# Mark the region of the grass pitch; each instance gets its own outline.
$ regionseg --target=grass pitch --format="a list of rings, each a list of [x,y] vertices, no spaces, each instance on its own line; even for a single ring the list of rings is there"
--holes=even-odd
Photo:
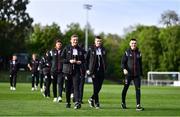
[[[43,97],[39,90],[37,91],[31,91],[31,83],[17,83],[17,91],[9,91],[9,83],[0,83],[0,116],[180,116],[180,87],[160,87],[146,86],[142,86],[142,99],[141,97],[142,106],[146,109],[141,112],[137,112],[135,109],[136,104],[135,99],[135,91],[134,86],[130,86],[127,96],[127,105],[128,109],[122,110],[120,106],[122,85],[108,85],[104,84],[102,89],[100,93],[100,97],[101,109],[90,108],[87,102],[88,98],[92,95],[92,84],[86,84],[84,91],[84,97],[83,101],[82,108],[78,110],[73,110],[73,106],[69,109],[65,109],[65,94],[63,93],[63,103],[53,103],[52,92],[51,93],[51,98],[48,99]]]

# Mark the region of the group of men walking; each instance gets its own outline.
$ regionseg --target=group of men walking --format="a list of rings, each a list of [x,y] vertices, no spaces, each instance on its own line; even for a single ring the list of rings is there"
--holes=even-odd
[[[52,50],[46,52],[44,56],[38,61],[36,54],[32,54],[32,59],[28,65],[28,67],[32,74],[32,91],[36,90],[38,86],[39,80],[40,75],[40,85],[41,91],[45,97],[50,98],[50,86],[52,82],[54,102],[62,102],[62,95],[64,83],[65,81],[66,103],[66,108],[71,108],[71,94],[73,93],[74,97],[73,102],[74,100],[74,109],[80,109],[82,104],[84,84],[85,80],[85,75],[91,76],[93,83],[93,94],[88,100],[90,107],[95,107],[96,109],[100,109],[99,93],[102,87],[105,75],[106,65],[106,51],[102,44],[102,40],[100,36],[96,36],[93,45],[89,47],[87,53],[84,49],[78,42],[78,35],[72,35],[70,40],[70,44],[63,48],[63,44],[60,39],[56,39],[55,46]],[[126,105],[125,100],[127,90],[130,84],[131,80],[134,80],[135,85],[136,89],[137,105],[136,110],[144,110],[140,105],[140,75],[142,74],[142,70],[141,55],[137,48],[136,50],[136,45],[134,47],[134,43],[136,44],[136,40],[132,38],[130,45],[130,49],[126,51],[124,56],[123,56],[121,65],[123,69],[125,76],[126,75],[124,88],[122,92],[122,103],[121,105],[123,109],[127,109]],[[10,63],[10,80],[11,90],[15,90],[16,85],[17,69],[17,60],[16,56],[12,56],[14,57]],[[133,49],[131,45],[135,48]],[[43,89],[43,84],[45,88]],[[13,83],[14,80],[14,85]],[[44,85],[43,83],[44,80]]]

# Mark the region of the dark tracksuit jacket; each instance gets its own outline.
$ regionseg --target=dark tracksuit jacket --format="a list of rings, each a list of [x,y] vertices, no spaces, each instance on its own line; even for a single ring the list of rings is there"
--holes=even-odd
[[[133,51],[134,50],[129,49],[127,50],[126,50],[124,55],[122,59],[121,66],[122,69],[126,69],[128,72],[128,76],[133,77],[139,76],[142,75],[142,60],[140,51],[137,49]]]
[[[97,49],[94,45],[90,47],[89,47],[86,58],[86,66],[87,70],[89,70],[91,74],[94,74],[97,69],[96,70],[97,63],[96,65],[97,61],[96,49]],[[102,57],[101,55],[102,63],[102,70],[105,71],[106,69],[106,51],[104,47],[100,47],[101,49]]]
[[[128,71],[128,75],[127,73],[125,80],[125,84],[122,92],[122,102],[125,103],[126,94],[130,84],[133,79],[136,91],[136,99],[137,105],[140,104],[140,89],[141,81],[140,77],[142,74],[142,59],[140,51],[139,52],[138,48],[135,50],[131,50],[130,47],[127,51],[126,49],[124,56],[122,57],[121,66],[122,69],[126,69]]]

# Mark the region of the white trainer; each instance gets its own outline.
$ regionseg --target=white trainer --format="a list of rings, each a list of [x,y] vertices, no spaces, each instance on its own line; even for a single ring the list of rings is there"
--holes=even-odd
[[[57,100],[58,102],[62,102],[62,97],[59,96]]]
[[[55,98],[54,97],[53,102],[57,102],[57,98]]]
[[[10,87],[10,90],[13,90],[13,87]]]
[[[33,86],[31,90],[34,91],[35,89]]]
[[[70,97],[72,98],[70,99],[73,99],[74,95],[72,92]]]
[[[44,92],[45,91],[41,88],[40,90],[42,94]]]
[[[17,89],[14,87],[11,89],[15,91]]]

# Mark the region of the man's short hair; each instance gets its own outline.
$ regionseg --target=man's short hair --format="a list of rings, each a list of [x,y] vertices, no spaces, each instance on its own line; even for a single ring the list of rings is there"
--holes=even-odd
[[[134,38],[133,38],[129,41],[138,41]]]
[[[78,39],[78,35],[76,34],[74,34],[70,37],[72,38],[77,37]]]
[[[95,36],[95,40],[96,38],[99,39],[103,39],[99,36]]]
[[[12,56],[16,56],[17,58],[17,54],[12,54]]]
[[[63,42],[59,39],[58,39],[54,42],[57,43],[61,43]]]

